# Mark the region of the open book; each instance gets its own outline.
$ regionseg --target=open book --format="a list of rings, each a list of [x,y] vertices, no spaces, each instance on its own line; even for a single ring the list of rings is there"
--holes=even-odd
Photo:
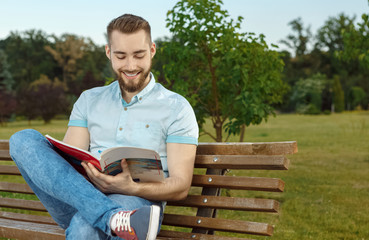
[[[160,155],[155,151],[148,149],[132,147],[115,147],[104,150],[101,154],[99,159],[97,158],[87,151],[70,145],[56,139],[48,135],[45,136],[52,145],[57,149],[60,154],[66,158],[71,165],[83,175],[88,176],[81,165],[82,160],[83,161],[89,162],[94,165],[97,169],[106,174],[115,175],[123,171],[122,170],[120,162],[123,158],[127,160],[128,166],[133,180],[137,182],[159,182],[164,180],[164,175],[160,158]]]

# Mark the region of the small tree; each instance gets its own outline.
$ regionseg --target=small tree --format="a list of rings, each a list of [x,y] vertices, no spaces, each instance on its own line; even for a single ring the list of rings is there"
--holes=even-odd
[[[364,98],[365,100],[366,95],[365,90],[364,92],[363,88],[354,86],[355,87],[351,87],[349,92],[348,95],[348,109],[351,110],[357,108],[362,108],[363,102]]]
[[[295,106],[296,112],[303,114],[318,114],[321,112],[322,102],[322,93],[327,83],[326,77],[320,74],[316,74],[310,78],[304,79],[300,79],[295,85],[292,90],[291,101]]]
[[[345,107],[344,92],[342,88],[342,87],[339,76],[334,76],[333,81],[332,91],[333,93],[333,97],[334,111],[336,112],[340,112],[344,111]]]
[[[65,90],[65,85],[57,79],[51,81],[46,75],[41,75],[39,79],[35,81],[25,90],[22,93],[19,104],[21,114],[25,115],[29,121],[37,117],[42,117],[43,121],[44,119],[45,124],[49,123],[52,119],[54,117],[58,114],[64,113],[69,105],[64,92]]]
[[[264,36],[256,37],[251,34],[239,33],[242,17],[236,20],[230,19],[227,11],[221,9],[222,0],[180,0],[167,15],[167,25],[174,36],[172,41],[163,44],[162,51],[169,59],[164,66],[165,78],[172,89],[186,96],[194,107],[200,128],[202,127],[206,119],[210,118],[215,129],[215,135],[202,129],[203,133],[210,135],[215,141],[220,142],[229,137],[223,137],[223,129],[228,135],[242,133],[245,126],[252,124],[259,124],[263,119],[267,120],[269,114],[273,114],[273,104],[279,103],[285,90],[285,86],[281,80],[281,73],[283,69],[283,63],[277,52],[269,49],[264,40]]]

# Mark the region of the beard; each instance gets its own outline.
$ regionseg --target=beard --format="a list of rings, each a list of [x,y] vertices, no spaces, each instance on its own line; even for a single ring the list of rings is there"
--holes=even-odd
[[[152,63],[152,61],[150,61],[150,65],[148,69],[146,71],[142,68],[138,68],[138,70],[134,71],[126,71],[122,68],[117,71],[113,70],[117,76],[118,81],[121,89],[123,92],[123,90],[130,93],[137,92],[141,90],[145,87],[146,81],[147,78],[151,71]],[[124,76],[124,72],[129,73],[135,73],[140,72],[140,75],[138,79],[132,80],[126,79]]]

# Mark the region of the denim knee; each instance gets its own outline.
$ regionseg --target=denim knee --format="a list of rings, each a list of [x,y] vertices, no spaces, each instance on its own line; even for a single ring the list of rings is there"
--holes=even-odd
[[[12,135],[9,141],[9,152],[14,161],[16,155],[22,153],[23,151],[32,147],[34,143],[43,141],[45,139],[42,134],[35,130],[31,129],[28,129],[20,131]]]
[[[33,129],[26,129],[18,132],[17,132],[10,137],[9,143],[10,153],[16,151],[18,148],[23,147],[28,144],[31,143],[32,143],[33,140],[40,140],[44,139],[43,135],[37,131]]]

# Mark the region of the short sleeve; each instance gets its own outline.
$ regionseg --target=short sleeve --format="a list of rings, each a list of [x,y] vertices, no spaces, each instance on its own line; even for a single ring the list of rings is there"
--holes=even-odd
[[[198,145],[198,135],[199,133],[198,126],[194,112],[191,106],[187,101],[188,100],[183,99],[183,100],[173,108],[173,112],[172,116],[173,116],[171,123],[168,129],[168,133],[166,141],[168,143],[176,143],[191,144]]]
[[[88,127],[87,122],[87,105],[86,96],[85,92],[83,92],[74,105],[70,116],[68,126],[85,127],[87,128]]]

